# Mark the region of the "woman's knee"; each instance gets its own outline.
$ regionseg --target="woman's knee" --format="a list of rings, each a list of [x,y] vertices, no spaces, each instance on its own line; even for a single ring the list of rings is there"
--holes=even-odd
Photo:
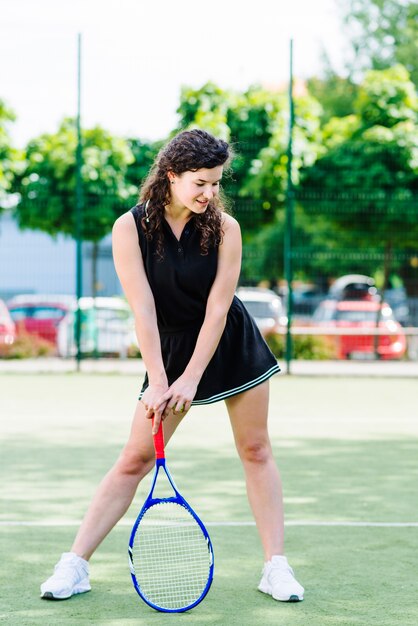
[[[120,473],[141,478],[148,473],[153,466],[155,461],[154,452],[145,452],[129,446],[125,446],[120,455],[116,463],[117,469]]]
[[[264,440],[256,441],[251,441],[243,442],[237,446],[240,457],[243,463],[246,463],[260,465],[266,464],[271,458],[272,454],[270,443]]]

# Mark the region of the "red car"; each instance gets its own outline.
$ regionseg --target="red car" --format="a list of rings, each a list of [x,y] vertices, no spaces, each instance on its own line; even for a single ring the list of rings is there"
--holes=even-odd
[[[401,359],[405,354],[407,346],[405,334],[400,324],[395,320],[392,310],[388,304],[370,300],[324,300],[317,308],[312,319],[313,325],[317,325],[324,330],[324,335],[327,335],[326,328],[339,330],[334,335],[331,331],[329,335],[335,337],[338,358],[373,357],[376,351],[379,359]],[[376,329],[377,318],[379,319],[377,327],[379,331],[378,335],[367,333],[367,329]],[[342,333],[346,330],[347,334]]]
[[[56,345],[58,326],[68,312],[68,306],[62,303],[46,302],[27,302],[23,301],[15,302],[12,301],[8,304],[9,312],[16,326],[17,334],[26,333],[39,336],[46,340],[52,344]]]
[[[15,325],[7,308],[5,303],[0,299],[0,346],[6,345],[11,345],[14,343],[16,335],[16,330]]]

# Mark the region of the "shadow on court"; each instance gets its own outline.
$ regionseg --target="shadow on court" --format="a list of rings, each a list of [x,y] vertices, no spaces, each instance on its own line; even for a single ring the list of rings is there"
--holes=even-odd
[[[127,562],[129,523],[137,515],[151,483],[145,479],[124,522],[112,531],[92,559],[92,592],[59,604],[38,600],[39,584],[50,574],[59,554],[70,546],[77,526],[101,478],[117,457],[128,427],[138,381],[121,377],[25,377],[25,394],[21,393],[23,377],[7,377],[9,393],[0,399],[2,449],[0,459],[1,508],[0,522],[14,521],[41,525],[0,525],[0,622],[8,626],[159,626],[172,620],[193,626],[265,626],[272,623],[299,626],[417,626],[418,618],[415,589],[418,529],[413,527],[356,527],[343,522],[418,522],[417,510],[418,446],[415,383],[402,381],[278,379],[272,385],[272,431],[275,456],[283,476],[286,519],[302,525],[288,525],[286,532],[287,554],[306,591],[305,602],[293,606],[276,603],[256,590],[262,565],[262,553],[255,526],[232,524],[252,521],[246,498],[243,472],[235,450],[226,417],[221,408],[197,409],[187,426],[183,425],[167,449],[168,465],[180,490],[208,525],[215,549],[215,579],[209,595],[195,610],[180,616],[160,615],[142,603],[132,587]],[[341,526],[309,526],[302,522],[342,522]],[[361,411],[338,399],[354,396]],[[57,424],[57,405],[62,413]]]
[[[404,438],[385,440],[371,440],[296,439],[274,446],[275,455],[283,477],[286,515],[287,520],[338,521],[407,522],[416,521],[416,503],[418,499],[418,438]],[[121,447],[97,442],[94,453],[86,446],[68,444],[53,447],[42,439],[21,436],[3,439],[1,471],[2,501],[0,520],[30,521],[45,520],[76,521],[80,519],[97,485],[118,455]],[[177,445],[174,451],[167,450],[168,465],[181,492],[208,522],[248,521],[252,519],[245,495],[244,475],[234,448],[230,446],[216,449],[196,448],[191,449]],[[149,476],[141,485],[128,517],[134,517],[149,489]]]
[[[0,602],[0,620],[11,626],[27,626],[62,625],[81,626],[89,624],[123,626],[164,625],[171,619],[196,626],[217,625],[264,626],[268,624],[284,623],[299,626],[345,626],[377,624],[381,626],[410,625],[417,623],[418,611],[410,590],[416,567],[415,558],[418,542],[414,529],[372,528],[289,528],[287,535],[288,552],[295,570],[307,589],[305,602],[295,605],[277,603],[257,591],[261,562],[255,528],[216,527],[210,530],[215,550],[215,579],[207,598],[191,612],[177,617],[154,612],[139,599],[130,581],[126,552],[129,529],[117,527],[105,541],[91,561],[92,592],[65,602],[46,602],[39,599],[39,584],[49,574],[55,558],[71,541],[74,529],[60,528],[17,528],[7,529],[7,549],[2,541],[1,550],[2,560],[10,563],[7,575],[2,582],[2,598]]]

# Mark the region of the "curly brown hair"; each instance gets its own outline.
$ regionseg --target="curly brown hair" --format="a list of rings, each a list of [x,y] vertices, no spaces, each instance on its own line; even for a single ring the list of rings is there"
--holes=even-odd
[[[225,141],[221,140],[202,130],[195,129],[187,131],[182,131],[169,141],[159,152],[150,171],[141,188],[139,199],[139,203],[146,203],[146,215],[140,222],[148,240],[156,237],[157,255],[161,260],[164,256],[163,238],[161,229],[165,206],[170,203],[171,196],[168,172],[179,175],[187,171],[196,171],[203,168],[209,169],[222,165],[228,165],[232,157],[230,147]],[[195,224],[200,234],[200,242],[201,254],[206,255],[210,247],[215,247],[221,243],[223,234],[222,227],[222,212],[226,211],[225,200],[222,193],[212,198],[203,214],[195,215]]]

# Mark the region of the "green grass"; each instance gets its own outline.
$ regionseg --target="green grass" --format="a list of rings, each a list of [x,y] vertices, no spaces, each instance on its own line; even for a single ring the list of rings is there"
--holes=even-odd
[[[101,477],[115,459],[128,434],[140,381],[132,376],[72,375],[4,375],[1,379],[0,416],[0,474],[1,494],[0,521],[36,522],[51,525],[0,526],[0,622],[12,626],[76,626],[91,624],[113,626],[157,626],[174,621],[192,626],[264,626],[271,623],[298,626],[417,626],[418,608],[416,601],[416,556],[418,545],[418,528],[409,527],[337,526],[311,525],[307,522],[417,522],[418,444],[418,409],[415,380],[276,377],[272,382],[270,430],[276,456],[283,478],[287,525],[286,534],[287,555],[306,591],[305,601],[296,605],[277,603],[256,591],[262,564],[260,543],[254,526],[218,526],[216,522],[251,522],[240,463],[237,459],[225,409],[222,404],[196,408],[187,417],[167,451],[169,466],[182,492],[208,524],[215,551],[215,581],[207,598],[191,612],[179,615],[158,614],[141,602],[131,586],[126,549],[131,524],[149,488],[149,478],[142,484],[130,511],[99,548],[91,563],[92,592],[61,603],[39,601],[39,583],[49,575],[59,554],[71,544],[77,525]]]

